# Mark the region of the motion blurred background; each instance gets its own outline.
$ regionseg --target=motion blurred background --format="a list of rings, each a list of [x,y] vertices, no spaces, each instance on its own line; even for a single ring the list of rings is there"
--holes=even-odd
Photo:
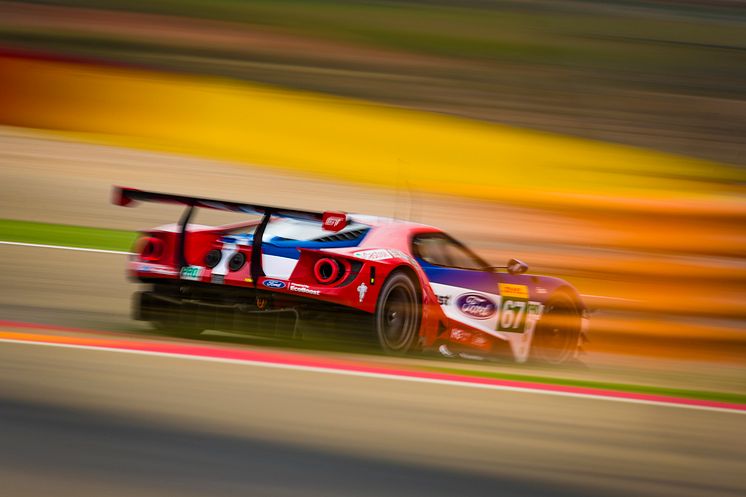
[[[151,217],[122,212],[105,205],[105,193],[111,183],[320,209],[336,208],[409,218],[445,227],[497,264],[512,255],[527,260],[534,271],[570,278],[599,312],[594,320],[592,349],[600,351],[742,357],[746,266],[745,202],[746,64],[744,37],[746,10],[741,1],[345,1],[77,1],[0,2],[0,121],[3,125],[1,219],[132,230],[173,219],[173,214],[151,209]],[[6,240],[33,227],[5,221]],[[168,153],[157,155],[137,154],[135,149]]]
[[[583,364],[558,369],[532,365],[450,362],[473,374],[657,392],[744,403],[746,387],[746,3],[740,0],[427,0],[395,1],[267,0],[54,0],[0,3],[0,241],[129,251],[138,230],[175,221],[179,211],[172,206],[148,205],[131,211],[110,205],[111,185],[318,210],[342,210],[404,218],[442,227],[497,265],[517,256],[535,273],[559,276],[574,284],[594,312]],[[467,493],[518,495],[743,495],[743,425],[737,415],[640,405],[351,378],[168,359],[3,343],[0,364],[0,486],[15,495],[217,495],[463,495]],[[148,332],[128,315],[133,284],[125,280],[122,256],[0,245],[0,325],[36,323],[65,336],[73,326],[133,339]],[[442,368],[445,360],[364,356],[346,351],[348,359]],[[320,344],[311,354],[340,354]],[[220,221],[209,212],[197,222]]]

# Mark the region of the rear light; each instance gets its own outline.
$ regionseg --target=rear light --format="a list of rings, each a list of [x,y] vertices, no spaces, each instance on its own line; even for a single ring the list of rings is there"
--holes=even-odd
[[[234,272],[240,270],[246,262],[246,258],[245,254],[241,252],[237,252],[237,253],[233,255],[229,261],[228,266],[230,270]]]
[[[217,249],[212,249],[206,254],[205,259],[205,266],[211,269],[218,265],[222,257],[221,251]]]
[[[163,256],[164,250],[164,244],[159,238],[149,237],[142,240],[142,248],[140,251],[140,257],[143,261],[150,262],[156,262]]]
[[[319,283],[326,284],[332,283],[338,280],[343,273],[344,270],[338,261],[330,258],[322,258],[316,262],[313,269],[315,277]]]

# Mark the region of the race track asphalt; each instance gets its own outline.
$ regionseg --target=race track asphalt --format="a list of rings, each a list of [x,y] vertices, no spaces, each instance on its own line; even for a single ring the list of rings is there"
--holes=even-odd
[[[290,496],[447,495],[607,495],[734,496],[745,494],[746,416],[740,414],[427,384],[152,356],[0,342],[0,494],[13,496],[250,495]],[[131,286],[123,280],[122,261],[109,255],[4,246],[0,257],[3,291],[0,300],[0,318],[138,332],[127,316]]]
[[[738,442],[746,425],[744,415],[583,399],[576,399],[375,379],[99,351],[4,343],[0,347],[0,477],[7,495],[611,495],[743,495],[745,446]]]

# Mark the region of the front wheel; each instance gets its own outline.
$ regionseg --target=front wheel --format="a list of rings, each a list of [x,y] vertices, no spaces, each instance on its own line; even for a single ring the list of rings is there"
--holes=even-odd
[[[531,359],[543,363],[557,365],[565,363],[574,358],[578,349],[581,330],[581,314],[575,301],[565,294],[561,293],[551,297],[547,303],[543,314],[536,326],[531,347]]]
[[[400,355],[411,351],[417,341],[420,321],[421,307],[418,297],[418,291],[412,279],[403,273],[395,273],[386,281],[378,299],[375,317],[375,327],[379,343],[384,352]]]

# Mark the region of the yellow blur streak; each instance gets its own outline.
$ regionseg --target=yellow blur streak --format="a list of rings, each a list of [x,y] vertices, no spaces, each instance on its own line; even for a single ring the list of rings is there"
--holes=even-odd
[[[731,183],[744,180],[741,171],[714,163],[627,147],[367,103],[362,101],[280,89],[224,79],[165,74],[129,69],[62,62],[0,57],[0,123],[63,131],[97,142],[199,155],[310,173],[354,182],[516,202],[539,201],[589,205],[635,198],[650,202],[697,198],[704,201],[733,193]]]

